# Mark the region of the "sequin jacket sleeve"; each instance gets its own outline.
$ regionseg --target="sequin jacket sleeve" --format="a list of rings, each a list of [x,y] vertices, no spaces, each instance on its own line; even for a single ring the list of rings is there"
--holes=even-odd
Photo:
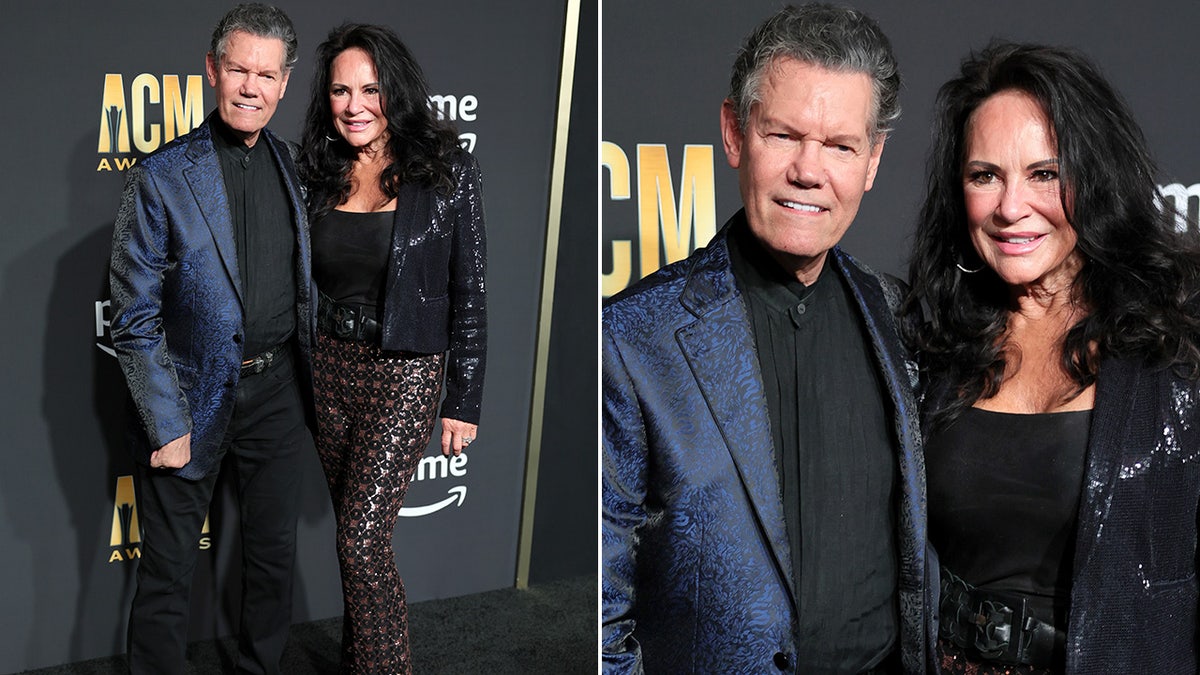
[[[450,204],[448,215],[453,219],[453,239],[451,245],[449,290],[451,306],[449,350],[447,364],[446,395],[440,416],[477,424],[479,420],[486,358],[487,327],[485,278],[486,274],[486,238],[483,213],[481,172],[474,157],[464,151],[463,160],[456,167],[457,187]]]
[[[486,241],[484,224],[481,175],[475,158],[461,149],[452,161],[456,187],[450,194],[413,184],[401,185],[393,231],[384,301],[382,348],[430,354],[448,352],[444,401],[440,416],[476,424],[479,420],[486,355]]]

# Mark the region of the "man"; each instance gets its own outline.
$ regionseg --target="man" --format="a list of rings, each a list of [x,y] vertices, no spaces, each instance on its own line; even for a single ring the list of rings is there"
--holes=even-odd
[[[115,227],[110,274],[113,306],[112,336],[136,411],[129,422],[143,542],[129,624],[128,657],[132,673],[182,673],[185,669],[189,596],[199,537],[223,458],[229,452],[240,509],[243,552],[238,672],[277,673],[290,622],[301,451],[311,443],[301,391],[309,392],[311,323],[309,249],[304,205],[289,146],[265,129],[286,89],[298,48],[294,28],[286,15],[276,8],[250,3],[230,10],[216,27],[206,59],[207,78],[216,95],[216,110],[199,127],[140,161],[129,173]]]
[[[901,294],[896,282],[869,270],[836,247],[875,178],[889,124],[898,117],[899,74],[887,40],[873,20],[853,10],[809,5],[781,10],[752,33],[736,59],[729,96],[721,108],[721,132],[729,164],[737,170],[743,206],[704,249],[644,280],[609,302],[603,312],[603,655],[606,672],[799,673],[923,672],[933,655],[926,633],[924,478],[914,396],[916,369],[900,342],[894,317]]]

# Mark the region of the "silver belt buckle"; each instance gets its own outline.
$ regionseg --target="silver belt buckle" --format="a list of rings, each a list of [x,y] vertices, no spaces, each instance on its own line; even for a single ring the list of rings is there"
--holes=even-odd
[[[353,338],[356,333],[356,319],[355,312],[351,311],[347,311],[346,307],[342,306],[334,308],[333,315],[333,327],[335,336],[342,339],[346,339]]]

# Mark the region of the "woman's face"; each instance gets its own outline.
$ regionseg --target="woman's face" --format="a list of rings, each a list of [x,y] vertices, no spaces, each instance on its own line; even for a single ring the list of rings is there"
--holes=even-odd
[[[966,157],[962,174],[969,235],[980,258],[1010,286],[1035,287],[1054,291],[1069,289],[1083,261],[1076,249],[1077,237],[1063,210],[1057,148],[1052,129],[1038,102],[1028,94],[1015,90],[1005,90],[986,99],[969,118],[966,133]]]
[[[385,145],[387,138],[387,121],[382,109],[383,103],[375,66],[370,56],[361,48],[349,48],[337,55],[332,62],[329,93],[334,125],[339,134],[354,148],[377,150]]]

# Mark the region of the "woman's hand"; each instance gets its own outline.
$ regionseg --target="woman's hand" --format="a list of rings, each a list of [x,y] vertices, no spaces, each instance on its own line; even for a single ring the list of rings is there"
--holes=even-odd
[[[459,455],[469,444],[475,440],[477,432],[477,425],[449,418],[442,418],[442,424],[443,430],[441,444],[443,455],[449,455],[452,450],[454,455]]]

